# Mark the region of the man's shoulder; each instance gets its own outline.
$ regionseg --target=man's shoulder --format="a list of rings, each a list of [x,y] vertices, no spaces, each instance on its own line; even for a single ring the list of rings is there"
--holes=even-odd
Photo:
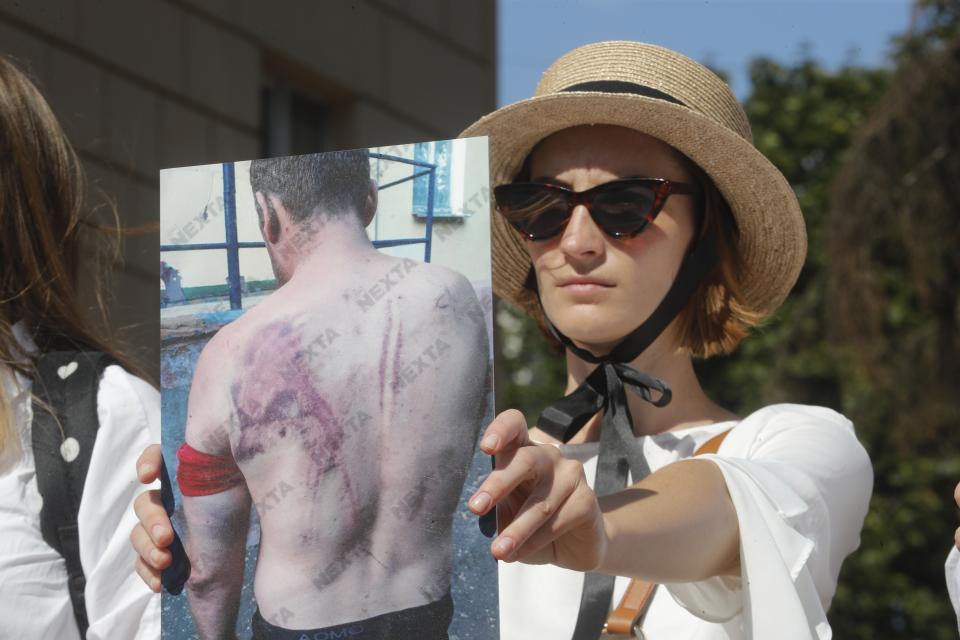
[[[415,304],[420,311],[430,310],[441,315],[468,313],[482,313],[476,294],[469,280],[460,272],[442,265],[417,261],[407,258],[397,258],[390,261],[391,268],[390,273],[396,276],[395,286],[402,280],[403,286],[397,288],[397,294],[402,297],[409,296],[409,301]]]
[[[236,345],[241,338],[244,327],[249,320],[246,316],[243,316],[222,327],[213,334],[204,346],[201,354],[201,358],[210,359],[216,357],[222,357],[229,354],[232,345]]]
[[[194,380],[209,378],[225,381],[224,373],[233,369],[233,365],[237,355],[243,352],[246,345],[249,341],[250,329],[254,320],[248,312],[221,328],[211,336],[200,352],[194,372]]]
[[[228,356],[236,353],[246,346],[249,341],[256,339],[257,331],[265,325],[273,321],[282,319],[286,306],[280,301],[275,292],[258,304],[243,312],[239,317],[225,325],[215,332],[205,346],[204,351],[223,356]]]
[[[468,278],[461,273],[445,266],[432,264],[427,265],[429,275],[436,286],[436,291],[441,305],[448,304],[455,308],[463,307],[465,305],[472,307],[478,305],[478,300],[472,284]]]
[[[405,278],[412,282],[429,283],[437,285],[455,285],[469,284],[468,280],[459,272],[448,267],[434,263],[420,261],[407,258],[390,258],[391,272],[397,274],[402,273]]]

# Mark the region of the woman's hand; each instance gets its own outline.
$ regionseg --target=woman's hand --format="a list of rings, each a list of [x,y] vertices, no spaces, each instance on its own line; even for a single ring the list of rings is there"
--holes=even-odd
[[[958,483],[955,489],[954,497],[956,502],[957,506],[960,507],[960,483]],[[955,546],[960,550],[960,527],[958,527],[955,532]]]
[[[139,522],[133,529],[130,536],[131,543],[139,555],[134,566],[138,574],[154,592],[159,592],[161,587],[160,573],[172,562],[172,554],[166,549],[173,540],[173,528],[162,504],[159,489],[142,492],[135,500],[134,507]],[[160,445],[156,444],[146,448],[137,461],[137,472],[140,482],[148,484],[154,481],[159,477],[162,460]]]
[[[497,506],[499,536],[491,544],[492,553],[499,560],[540,564],[549,563],[579,571],[592,571],[602,562],[608,542],[605,521],[595,494],[588,486],[581,463],[563,457],[554,445],[535,443],[530,439],[524,417],[518,410],[510,409],[499,414],[487,428],[480,444],[481,450],[496,457],[496,467],[470,500],[468,506],[478,516]]]

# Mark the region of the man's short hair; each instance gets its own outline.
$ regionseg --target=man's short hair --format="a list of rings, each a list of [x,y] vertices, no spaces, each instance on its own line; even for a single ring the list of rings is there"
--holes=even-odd
[[[250,166],[250,181],[253,192],[277,195],[297,223],[321,213],[329,217],[339,217],[347,215],[361,216],[370,186],[370,171],[369,152],[366,148],[277,158],[253,160]],[[262,226],[263,213],[257,203],[256,208]]]

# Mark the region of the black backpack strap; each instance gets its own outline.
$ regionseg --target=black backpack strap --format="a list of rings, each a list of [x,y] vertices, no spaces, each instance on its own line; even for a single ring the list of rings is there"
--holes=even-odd
[[[37,360],[33,388],[34,395],[53,409],[53,416],[43,404],[33,401],[32,443],[38,486],[43,502],[40,517],[43,540],[65,558],[70,596],[81,637],[85,637],[88,623],[84,597],[85,579],[80,558],[77,518],[84,485],[99,424],[97,409],[97,393],[103,369],[114,362],[109,355],[97,352],[77,352],[55,351],[42,354]]]

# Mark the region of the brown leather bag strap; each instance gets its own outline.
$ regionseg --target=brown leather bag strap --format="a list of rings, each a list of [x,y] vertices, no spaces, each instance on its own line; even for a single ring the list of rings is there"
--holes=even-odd
[[[621,635],[627,637],[633,637],[633,627],[646,611],[657,585],[651,582],[636,579],[632,579],[626,591],[617,608],[611,612],[607,620],[604,631],[609,635]]]
[[[643,618],[658,584],[633,578],[619,604],[609,615],[603,630],[607,636],[623,636],[632,639],[634,627]],[[694,452],[694,456],[716,453],[724,440],[733,428],[731,428],[712,437],[702,445]]]
[[[698,456],[704,454],[710,454],[717,453],[721,444],[732,429],[732,428],[715,435],[702,445],[695,451],[694,456]]]

